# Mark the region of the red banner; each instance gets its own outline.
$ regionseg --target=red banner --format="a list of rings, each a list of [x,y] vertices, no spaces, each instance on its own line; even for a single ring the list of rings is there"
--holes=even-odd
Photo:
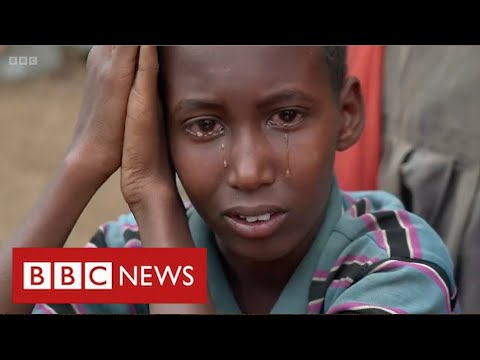
[[[70,304],[105,303],[129,304],[172,303],[206,303],[207,294],[206,248],[136,248],[132,249],[118,248],[99,249],[89,248],[15,248],[13,252],[13,303],[66,303]]]

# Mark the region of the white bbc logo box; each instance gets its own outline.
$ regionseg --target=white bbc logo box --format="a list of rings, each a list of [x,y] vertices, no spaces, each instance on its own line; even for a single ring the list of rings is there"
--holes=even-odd
[[[23,290],[79,290],[83,289],[88,290],[95,290],[99,289],[112,290],[112,262],[84,262],[82,267],[82,262],[23,262]]]
[[[9,56],[9,65],[38,65],[38,57],[36,56]]]

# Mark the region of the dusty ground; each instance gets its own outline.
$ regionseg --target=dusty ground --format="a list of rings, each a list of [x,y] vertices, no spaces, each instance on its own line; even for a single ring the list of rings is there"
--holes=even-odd
[[[81,57],[70,56],[64,67],[55,73],[15,83],[0,83],[0,152],[1,156],[0,177],[0,203],[0,242],[12,235],[30,210],[53,176],[63,156],[71,138],[82,96],[84,76],[84,63]],[[101,222],[115,218],[120,214],[128,210],[119,190],[119,177],[117,172],[99,191],[85,210],[67,242],[67,246],[83,245],[96,230]]]

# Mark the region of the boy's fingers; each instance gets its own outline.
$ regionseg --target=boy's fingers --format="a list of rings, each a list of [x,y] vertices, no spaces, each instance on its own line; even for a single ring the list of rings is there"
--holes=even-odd
[[[140,124],[128,124],[129,121],[144,122],[158,122],[158,93],[157,84],[158,62],[156,48],[155,46],[141,46],[139,52],[138,65],[133,85],[130,94],[127,117],[127,126],[143,126]]]
[[[134,72],[138,54],[139,46],[114,46],[112,52],[112,65],[116,68],[123,70],[127,70],[132,69]]]
[[[157,88],[158,62],[157,51],[156,46],[141,46],[139,52],[138,67],[137,71],[134,85],[138,91],[144,91],[153,94],[157,95]]]
[[[114,47],[112,46],[98,45],[94,45],[90,50],[87,57],[87,67],[100,63],[102,60],[107,59],[109,58],[111,54]]]
[[[125,141],[124,150],[134,151],[139,154],[143,151],[150,151],[155,152],[154,148],[157,145],[159,133],[159,122],[158,101],[157,80],[158,64],[156,46],[141,46],[139,52],[138,63],[138,67],[130,94],[128,105],[126,122],[125,127]],[[145,154],[142,156],[149,156]]]

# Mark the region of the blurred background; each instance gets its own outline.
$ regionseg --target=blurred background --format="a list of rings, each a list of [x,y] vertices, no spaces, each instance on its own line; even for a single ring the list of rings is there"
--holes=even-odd
[[[8,238],[21,223],[51,179],[63,158],[72,136],[82,98],[85,69],[85,62],[90,46],[1,46],[0,51],[0,150],[2,165],[0,169],[0,204],[0,241]],[[99,191],[83,213],[66,246],[83,246],[90,238],[102,222],[114,219],[122,213],[128,211],[119,189],[119,176],[118,171]],[[37,65],[28,64],[29,57],[37,57]],[[20,59],[27,59],[27,64],[20,65]]]
[[[361,140],[349,150],[338,154],[334,168],[341,186],[346,191],[379,189],[389,191],[401,199],[407,208],[424,218],[446,242],[456,267],[456,279],[464,312],[480,313],[480,167],[480,46],[348,46],[348,72],[360,79],[365,100],[366,124]],[[11,236],[21,223],[51,179],[63,158],[72,136],[82,98],[86,59],[91,46],[0,46],[0,150],[2,165],[0,169],[0,242]],[[67,246],[83,246],[95,232],[101,223],[114,219],[128,210],[120,192],[118,171],[96,194],[81,216],[68,241]]]

